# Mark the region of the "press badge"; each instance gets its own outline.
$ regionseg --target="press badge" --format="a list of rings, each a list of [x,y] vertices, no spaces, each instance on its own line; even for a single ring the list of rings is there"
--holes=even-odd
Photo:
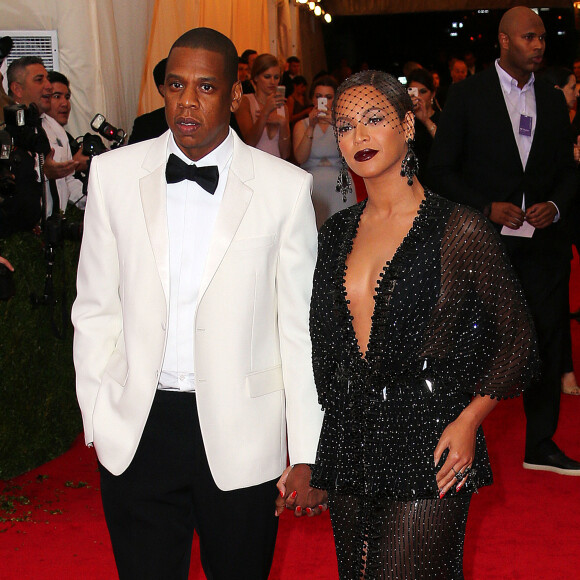
[[[519,132],[520,135],[528,136],[532,136],[532,117],[522,114],[520,115]]]

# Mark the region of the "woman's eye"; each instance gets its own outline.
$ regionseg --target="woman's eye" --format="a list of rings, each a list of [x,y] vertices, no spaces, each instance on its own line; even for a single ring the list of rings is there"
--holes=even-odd
[[[341,135],[347,132],[352,129],[352,126],[347,124],[343,124],[345,125],[339,125],[337,128],[337,132]]]
[[[373,125],[377,125],[382,123],[384,121],[384,117],[380,116],[374,116],[369,119],[369,124]]]

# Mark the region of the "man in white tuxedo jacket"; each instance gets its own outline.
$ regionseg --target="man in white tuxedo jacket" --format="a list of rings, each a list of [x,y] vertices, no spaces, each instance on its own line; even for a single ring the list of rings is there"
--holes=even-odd
[[[289,460],[293,466],[285,487],[297,491],[296,504],[315,509],[323,500],[322,491],[309,488],[310,464],[314,462],[322,417],[312,375],[308,312],[316,250],[316,225],[310,197],[312,178],[300,169],[243,144],[228,127],[231,112],[236,111],[243,92],[237,80],[237,51],[229,39],[214,30],[199,28],[182,35],[171,49],[167,65],[165,103],[169,131],[160,137],[99,156],[92,163],[84,233],[78,272],[78,292],[72,315],[75,330],[74,351],[78,395],[87,445],[94,445],[100,465],[103,503],[120,579],[187,579],[193,530],[200,536],[201,561],[208,579],[267,579],[272,559],[278,520],[274,517],[275,483]]]

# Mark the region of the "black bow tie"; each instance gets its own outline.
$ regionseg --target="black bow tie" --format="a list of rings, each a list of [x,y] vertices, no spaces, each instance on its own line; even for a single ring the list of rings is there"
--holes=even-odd
[[[167,162],[166,171],[166,177],[167,183],[177,183],[186,179],[196,182],[204,189],[213,195],[217,188],[219,177],[218,166],[212,166],[198,167],[195,165],[189,165],[173,154],[170,154]]]

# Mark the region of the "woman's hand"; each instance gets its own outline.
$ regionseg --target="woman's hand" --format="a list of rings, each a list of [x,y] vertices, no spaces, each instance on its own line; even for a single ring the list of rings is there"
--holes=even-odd
[[[427,109],[425,103],[420,97],[411,97],[413,104],[413,108],[416,118],[420,120],[423,124],[427,124],[429,122],[429,118]]]
[[[308,483],[310,479],[310,468],[305,465],[299,465],[295,467],[303,470],[307,467],[307,486],[299,495],[298,490],[290,491],[287,487],[287,480],[293,469],[290,465],[284,472],[277,483],[279,494],[275,502],[275,517],[281,516],[285,508],[294,510],[295,516],[299,517],[305,515],[311,517],[326,511],[328,498],[326,491],[310,487]],[[294,487],[291,482],[290,486]],[[299,502],[301,496],[302,500]]]
[[[329,110],[320,110],[317,106],[313,106],[308,116],[309,120],[309,126],[315,127],[319,123],[324,124],[322,123],[331,124],[331,115]]]
[[[283,108],[287,100],[276,92],[274,92],[267,97],[261,110],[261,114],[267,116],[267,124],[273,124],[280,125],[284,117],[278,114],[277,112],[279,108]]]
[[[434,452],[434,463],[438,464],[445,449],[449,450],[446,461],[437,473],[436,479],[441,499],[453,485],[458,492],[465,483],[475,455],[475,448],[476,434],[478,426],[461,414],[457,419],[448,425],[443,432]],[[456,478],[461,473],[464,477]],[[464,472],[468,469],[467,474]]]

